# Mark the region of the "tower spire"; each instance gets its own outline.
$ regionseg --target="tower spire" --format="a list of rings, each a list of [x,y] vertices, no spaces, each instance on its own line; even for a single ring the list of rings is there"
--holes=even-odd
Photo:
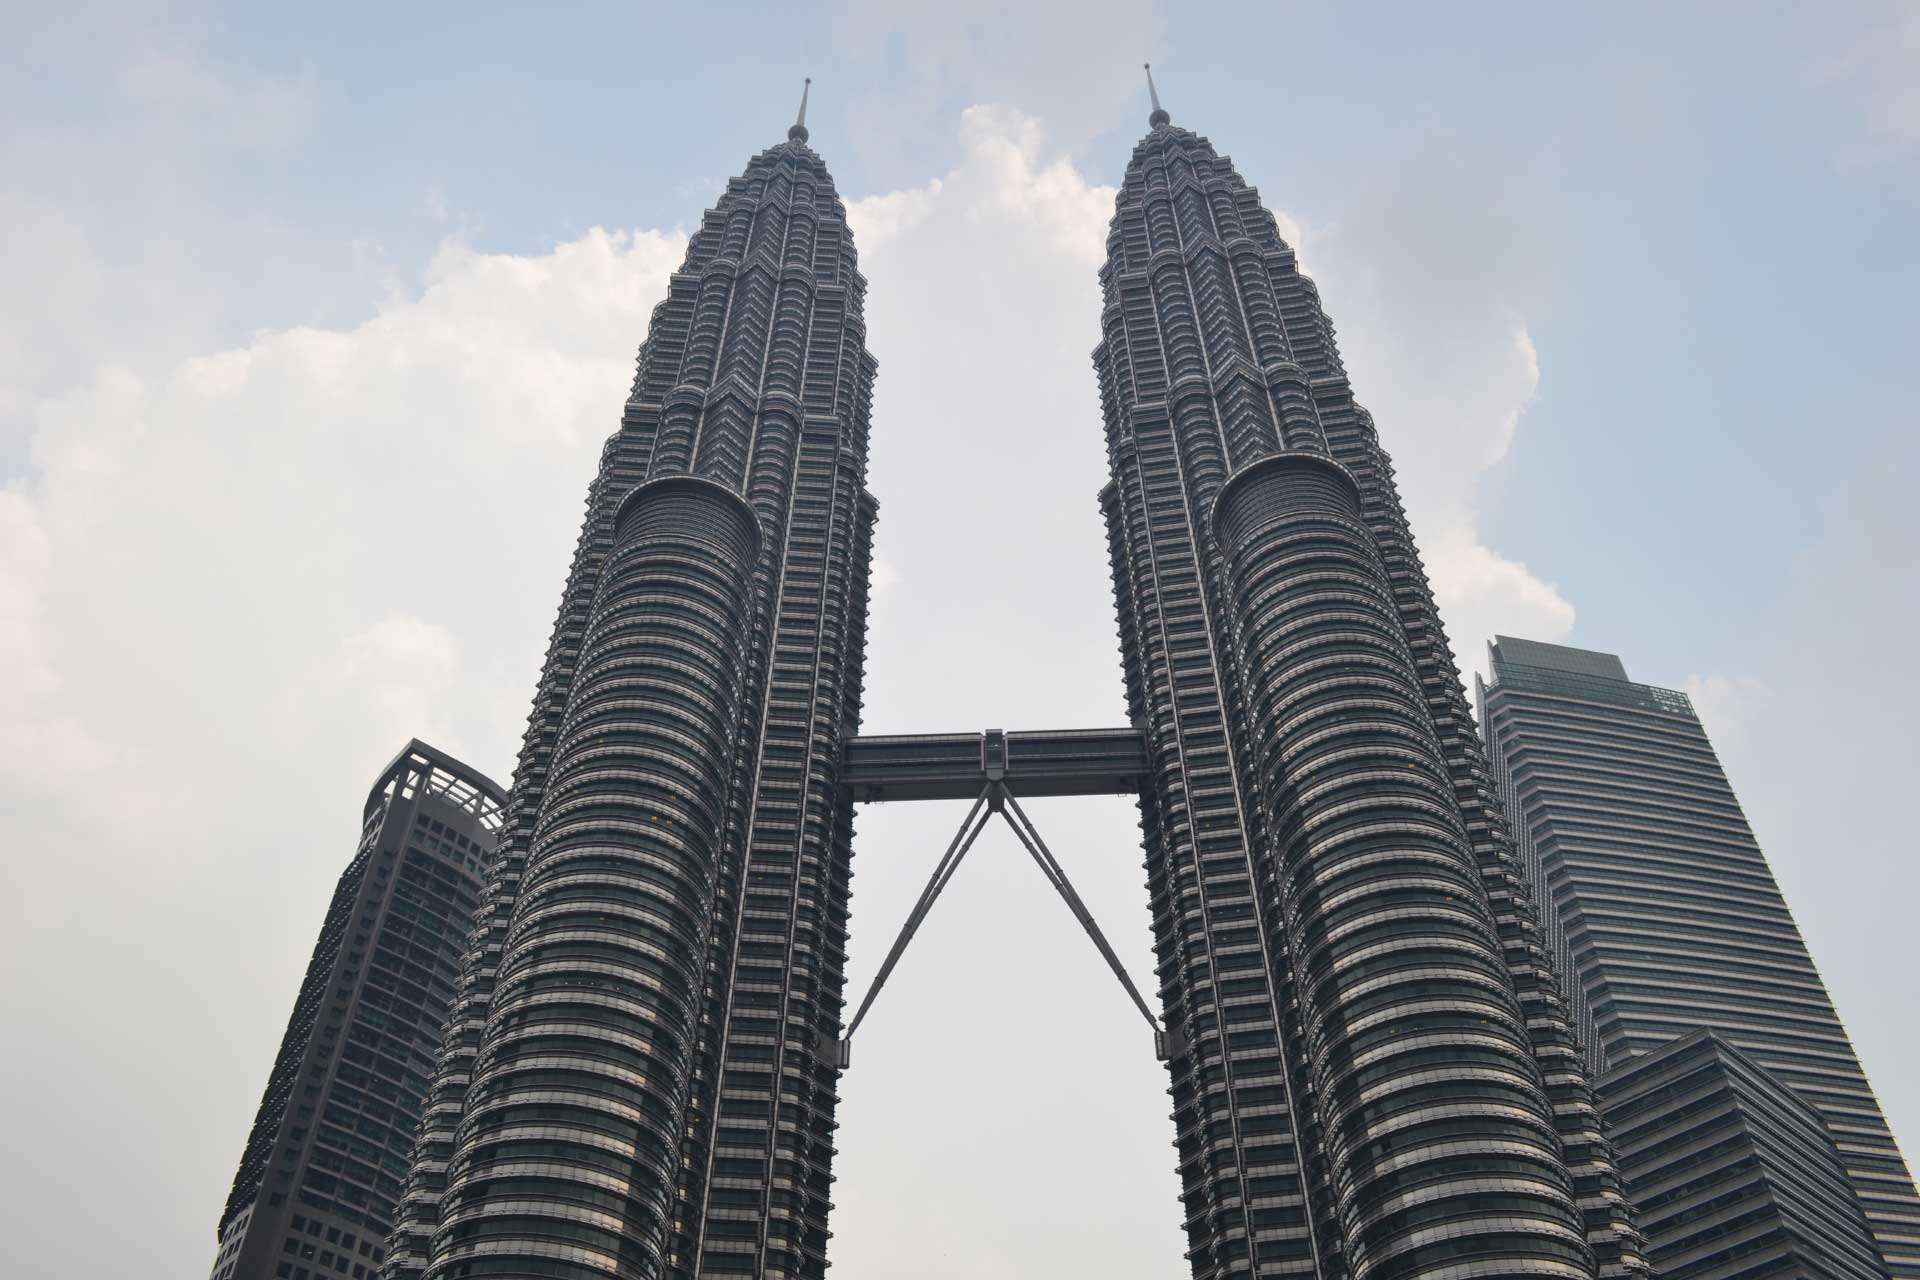
[[[1146,62],[1143,66],[1146,72],[1152,106],[1152,111],[1149,118],[1150,127],[1159,127],[1170,123],[1170,116],[1163,108],[1158,97],[1151,72],[1151,64]]]
[[[791,141],[806,143],[810,137],[805,122],[811,80],[808,76],[803,84],[803,93],[795,123],[789,129],[788,136]]]

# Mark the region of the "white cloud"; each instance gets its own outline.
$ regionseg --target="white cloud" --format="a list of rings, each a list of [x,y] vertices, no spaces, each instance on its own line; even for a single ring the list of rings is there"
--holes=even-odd
[[[1771,686],[1759,678],[1745,675],[1697,674],[1686,677],[1683,687],[1716,748],[1723,753],[1743,745],[1759,719],[1771,709],[1778,698]]]
[[[362,691],[377,709],[386,736],[398,744],[415,735],[435,742],[454,742],[440,705],[460,676],[460,644],[445,627],[411,615],[390,615],[346,638],[342,645],[343,659],[339,682],[350,690]]]
[[[249,696],[319,679],[322,700],[365,678],[365,662],[400,655],[393,642],[454,624],[491,666],[525,665],[549,605],[495,621],[496,593],[523,570],[544,584],[562,562],[593,449],[614,423],[632,365],[632,344],[683,245],[676,236],[595,231],[538,258],[480,254],[454,241],[440,252],[420,297],[396,301],[353,330],[294,329],[266,335],[246,347],[189,359],[156,381],[109,368],[84,387],[39,406],[31,448],[33,475],[9,495],[8,540],[20,547],[1,576],[19,637],[7,642],[30,658],[0,673],[0,695],[16,720],[0,737],[18,749],[23,710],[54,695],[98,736],[142,755],[201,729],[190,709],[206,689],[257,681]],[[135,714],[164,697],[177,697],[179,717]],[[343,644],[359,645],[359,664],[334,661]],[[225,721],[235,737],[253,729],[243,718]],[[423,676],[416,644],[406,678]],[[172,696],[149,679],[163,669]]]
[[[1453,645],[1463,668],[1484,667],[1484,642],[1499,632],[1557,641],[1571,633],[1576,610],[1554,585],[1484,541],[1477,502],[1483,477],[1507,457],[1541,382],[1541,358],[1525,322],[1504,290],[1495,231],[1474,226],[1453,192],[1422,187],[1415,195],[1393,189],[1374,196],[1344,225],[1315,228],[1282,213],[1281,224],[1305,243],[1301,256],[1338,327],[1341,353],[1359,399],[1374,415],[1382,441],[1392,458],[1409,518]]]
[[[888,241],[895,239],[925,219],[940,195],[941,183],[937,177],[921,188],[905,189],[858,199],[847,202],[848,222],[853,231],[858,249],[870,255]]]
[[[39,1102],[15,1139],[37,1159],[5,1165],[0,1184],[23,1218],[81,1230],[67,1214],[89,1150],[120,1149],[141,1184],[162,1189],[139,1210],[137,1230],[174,1271],[206,1264],[206,1240],[332,883],[352,846],[359,800],[374,771],[412,734],[429,738],[506,778],[600,441],[617,424],[638,337],[685,247],[678,235],[594,231],[543,255],[490,255],[450,242],[423,287],[349,329],[289,328],[143,376],[113,367],[34,405],[28,475],[0,493],[0,813],[5,815],[11,892],[29,903],[0,943],[7,972],[48,981],[7,983],[0,1020],[61,1046],[57,1055],[11,1055],[6,1084]],[[137,1088],[126,1077],[126,1045],[141,1046]],[[87,1012],[112,992],[112,1025]]]

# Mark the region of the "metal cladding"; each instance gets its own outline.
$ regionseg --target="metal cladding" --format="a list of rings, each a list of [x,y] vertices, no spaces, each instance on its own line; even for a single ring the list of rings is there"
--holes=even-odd
[[[1611,1072],[1705,1026],[1821,1113],[1893,1277],[1920,1277],[1920,1196],[1810,955],[1698,718],[1684,693],[1633,683],[1616,656],[1502,636],[1492,645],[1492,685],[1481,684],[1482,723],[1514,812],[1523,821],[1523,855],[1548,915],[1547,939],[1569,976],[1595,1073]]]
[[[505,796],[489,778],[418,740],[410,742],[379,775],[365,800],[360,841],[335,890],[220,1223],[219,1248],[209,1280],[265,1280],[300,1273],[318,1280],[363,1280],[379,1266],[426,1093],[426,1070],[445,1029],[449,1003],[471,935],[487,862],[493,857]]]
[[[1153,778],[1141,806],[1163,1002],[1174,1051],[1171,1067],[1190,1262],[1195,1277],[1627,1276],[1646,1272],[1575,1042],[1552,977],[1385,453],[1350,390],[1317,297],[1257,196],[1203,138],[1172,125],[1156,101],[1152,132],[1134,150],[1109,232],[1102,342],[1095,351],[1113,480],[1104,492],[1131,714],[1144,733]]]
[[[620,429],[605,446],[512,789],[502,855],[437,1075],[387,1273],[391,1277],[823,1276],[837,1068],[815,1052],[839,1034],[851,850],[851,800],[839,788],[841,742],[857,728],[874,503],[863,487],[874,362],[864,348],[863,293],[845,213],[800,120],[785,143],[758,155],[706,216],[650,325]]]
[[[1605,1118],[1661,1280],[1755,1280],[1760,1277],[1818,1277],[1822,1280],[1884,1280],[1887,1272],[1820,1114],[1715,1032],[1699,1030],[1635,1059],[1597,1081]]]
[[[477,1062],[442,1209],[440,1258],[482,1267],[498,1253],[517,1258],[530,1236],[570,1241],[561,1252],[614,1270],[622,1258],[660,1247],[673,1203],[680,1134],[703,1003],[703,969],[717,885],[749,625],[751,574],[760,540],[752,511],[732,492],[705,481],[679,475],[649,482],[629,495],[615,516],[615,541],[592,608],[492,1003],[491,1031]],[[571,1159],[551,1159],[557,1129],[574,1148]]]

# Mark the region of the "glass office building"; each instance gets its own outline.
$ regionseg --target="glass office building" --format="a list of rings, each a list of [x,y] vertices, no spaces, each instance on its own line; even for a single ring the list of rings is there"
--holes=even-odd
[[[1636,1057],[1597,1082],[1608,1126],[1657,1274],[1664,1280],[1884,1280],[1885,1273],[1869,1227],[1820,1114],[1714,1031],[1700,1029]]]
[[[218,1249],[209,1280],[362,1280],[378,1271],[399,1197],[500,825],[504,793],[487,777],[416,739],[378,777],[366,799],[360,840],[331,900],[218,1227]]]
[[[1920,1197],[1802,938],[1691,703],[1683,693],[1631,682],[1617,656],[1501,636],[1491,646],[1491,683],[1478,687],[1483,732],[1521,835],[1521,852],[1547,916],[1547,937],[1567,974],[1592,1068],[1609,1073],[1704,1026],[1819,1111],[1894,1277],[1920,1276]]]

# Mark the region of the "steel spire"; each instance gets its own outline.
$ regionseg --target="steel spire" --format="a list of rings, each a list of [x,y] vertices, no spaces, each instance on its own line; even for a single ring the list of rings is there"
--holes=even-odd
[[[791,141],[806,143],[810,137],[805,122],[811,80],[809,76],[804,82],[803,93],[795,123],[789,129],[788,136]]]
[[[1160,103],[1151,73],[1151,66],[1149,62],[1142,65],[1146,71],[1152,105],[1152,111],[1149,118],[1150,127],[1157,127],[1170,124],[1170,116],[1164,109]]]

